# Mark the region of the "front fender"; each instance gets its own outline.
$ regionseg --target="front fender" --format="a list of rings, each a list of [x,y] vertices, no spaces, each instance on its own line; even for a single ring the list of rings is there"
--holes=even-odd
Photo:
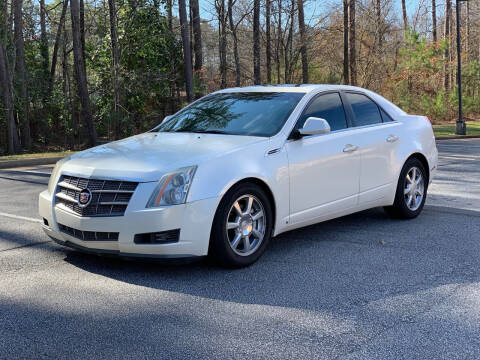
[[[275,227],[275,232],[288,222],[289,214],[289,186],[288,163],[286,151],[282,148],[277,152],[271,155],[265,155],[265,149],[270,147],[260,144],[256,144],[247,149],[240,150],[215,159],[215,162],[205,162],[199,165],[189,194],[188,201],[195,201],[203,199],[217,197],[217,207],[222,198],[229,189],[237,183],[248,178],[254,178],[260,180],[268,186],[273,196],[276,216]]]

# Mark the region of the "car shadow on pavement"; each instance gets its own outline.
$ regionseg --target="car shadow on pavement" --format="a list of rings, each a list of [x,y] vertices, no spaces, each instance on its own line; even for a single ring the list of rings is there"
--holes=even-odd
[[[393,295],[406,294],[446,284],[479,280],[480,269],[470,267],[471,262],[477,263],[480,250],[480,243],[471,236],[480,233],[480,223],[477,218],[426,208],[423,214],[416,219],[406,221],[389,219],[381,209],[374,209],[286,233],[273,239],[263,257],[255,264],[245,269],[233,270],[220,268],[206,259],[197,263],[172,266],[148,261],[127,261],[119,259],[93,256],[67,250],[65,261],[86,271],[127,283],[145,287],[195,296],[245,304],[259,304],[315,310],[347,308],[385,298],[386,294]],[[455,220],[456,228],[450,225]]]

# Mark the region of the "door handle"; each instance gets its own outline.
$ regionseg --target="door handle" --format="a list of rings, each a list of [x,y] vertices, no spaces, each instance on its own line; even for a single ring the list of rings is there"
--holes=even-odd
[[[397,136],[393,135],[389,135],[386,139],[387,142],[391,142],[391,143],[396,141],[400,138]]]
[[[351,144],[348,144],[344,147],[343,152],[348,153],[350,153],[356,151],[358,148],[359,147]]]

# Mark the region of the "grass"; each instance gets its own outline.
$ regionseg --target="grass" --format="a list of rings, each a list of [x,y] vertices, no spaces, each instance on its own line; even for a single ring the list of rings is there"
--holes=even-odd
[[[455,135],[455,123],[448,123],[450,124],[435,125],[433,126],[434,130],[434,133],[436,137],[443,136],[451,136]],[[466,135],[479,135],[480,137],[480,122],[467,122],[467,131]]]
[[[17,160],[25,159],[40,158],[57,157],[62,156],[60,157],[65,157],[74,153],[75,152],[69,151],[65,151],[61,152],[52,152],[36,153],[22,154],[12,155],[0,156],[0,162],[2,161]]]

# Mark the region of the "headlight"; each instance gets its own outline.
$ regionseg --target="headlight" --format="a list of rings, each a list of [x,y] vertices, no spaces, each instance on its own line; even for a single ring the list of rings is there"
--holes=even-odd
[[[148,208],[163,206],[182,204],[186,202],[187,197],[190,186],[197,167],[196,166],[192,166],[179,169],[173,172],[166,174],[161,178],[151,196],[146,206]]]
[[[50,193],[51,195],[54,192],[58,175],[58,173],[61,167],[64,163],[70,159],[70,156],[68,156],[58,161],[55,166],[51,174],[48,184],[48,190]]]

